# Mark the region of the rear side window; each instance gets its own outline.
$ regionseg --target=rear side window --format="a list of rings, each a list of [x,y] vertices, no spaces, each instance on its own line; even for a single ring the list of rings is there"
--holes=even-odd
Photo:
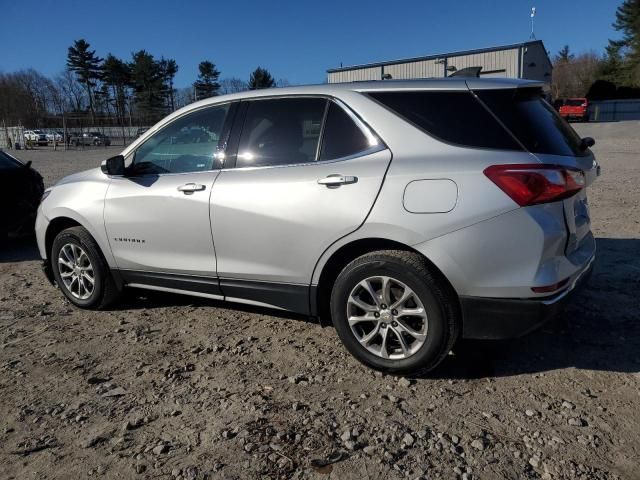
[[[522,88],[520,89],[492,90],[478,90],[476,94],[530,152],[536,153],[573,156],[587,154],[588,152],[581,150],[581,139],[573,129],[542,97],[543,91],[537,88]]]
[[[331,160],[345,157],[357,154],[366,150],[370,147],[369,143],[364,134],[345,110],[331,101],[325,123],[320,160]]]
[[[374,92],[369,95],[399,115],[431,135],[446,142],[464,146],[494,149],[523,150],[518,143],[474,97],[469,91],[446,92],[424,91],[397,91],[395,92]]]
[[[327,101],[321,98],[283,98],[279,99],[250,101],[239,144],[236,167],[285,165],[315,162],[316,158],[322,123]]]

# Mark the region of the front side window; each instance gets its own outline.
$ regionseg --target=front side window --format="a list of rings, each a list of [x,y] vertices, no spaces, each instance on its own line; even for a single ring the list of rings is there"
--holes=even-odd
[[[216,159],[218,147],[223,141],[221,137],[230,104],[205,108],[186,115],[176,120],[163,128],[152,136],[136,150],[132,164],[129,168],[129,173],[135,175],[150,174],[182,173],[204,171],[222,167]]]
[[[281,99],[255,100],[249,103],[239,144],[236,166],[241,167],[284,165],[307,163],[316,161],[319,140],[327,100],[320,98],[279,98]]]

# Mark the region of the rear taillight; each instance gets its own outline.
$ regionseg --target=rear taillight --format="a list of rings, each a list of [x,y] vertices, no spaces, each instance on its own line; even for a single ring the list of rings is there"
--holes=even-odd
[[[584,173],[580,170],[568,168],[556,165],[534,164],[509,164],[507,165],[494,165],[484,169],[484,174],[520,206],[526,206],[556,201],[570,197],[582,189],[585,184]]]

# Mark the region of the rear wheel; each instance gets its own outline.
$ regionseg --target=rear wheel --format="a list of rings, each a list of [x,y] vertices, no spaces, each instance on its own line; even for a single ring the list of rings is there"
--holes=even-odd
[[[75,305],[83,308],[94,309],[106,308],[116,300],[120,293],[114,281],[108,266],[96,242],[83,227],[72,227],[59,233],[54,240],[50,256],[53,273],[58,285],[68,299]]]
[[[367,254],[358,258],[345,267],[338,277],[332,291],[331,306],[332,319],[338,334],[348,350],[360,361],[374,368],[393,373],[419,373],[432,370],[446,357],[457,337],[460,322],[456,299],[450,288],[436,277],[423,257],[413,252],[387,250]]]

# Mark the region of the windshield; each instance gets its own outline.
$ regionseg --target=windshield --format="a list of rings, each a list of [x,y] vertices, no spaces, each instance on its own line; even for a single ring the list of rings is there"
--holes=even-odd
[[[536,88],[521,88],[517,89],[487,90],[479,90],[475,93],[523,145],[529,152],[569,156],[578,156],[587,155],[589,151],[581,149],[581,139],[573,129],[543,97],[542,89]]]
[[[583,99],[567,99],[565,105],[570,106],[582,106],[583,103],[585,103],[585,100]]]
[[[9,155],[1,151],[0,152],[0,170],[14,169],[22,166],[22,164],[18,161]]]

